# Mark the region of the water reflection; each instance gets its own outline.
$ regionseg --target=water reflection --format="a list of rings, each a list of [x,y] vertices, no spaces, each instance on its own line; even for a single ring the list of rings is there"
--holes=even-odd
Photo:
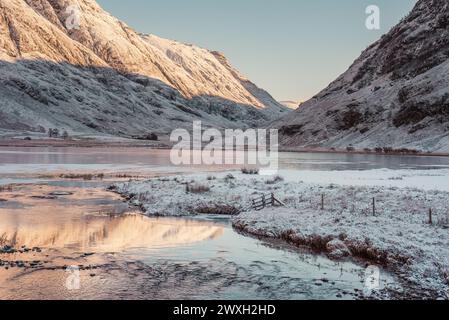
[[[1,147],[0,152],[0,176],[11,177],[21,176],[26,178],[48,174],[74,172],[100,172],[113,174],[122,173],[137,173],[141,175],[158,173],[191,172],[210,170],[219,170],[224,168],[233,169],[237,166],[174,166],[170,160],[170,150],[160,150],[141,148],[25,148],[9,148]],[[306,153],[296,152],[288,153],[280,152],[279,157],[279,165],[281,169],[310,170],[365,170],[386,168],[391,169],[434,169],[449,168],[449,157],[438,156],[392,156],[368,154],[342,154],[320,153]]]
[[[91,217],[81,220],[71,221],[61,225],[55,224],[35,224],[30,221],[24,221],[11,217],[3,221],[0,227],[0,234],[4,235],[17,247],[25,246],[29,247],[54,248],[69,248],[82,251],[111,252],[119,252],[133,248],[163,248],[179,246],[217,238],[223,233],[223,229],[216,226],[210,226],[192,221],[187,221],[171,219],[158,220],[136,215],[128,215],[119,217]]]
[[[66,192],[71,194],[59,197],[48,197],[57,190],[50,186],[41,186],[36,190],[24,185],[19,191],[3,194],[7,201],[0,204],[0,235],[16,247],[24,246],[46,248],[69,248],[73,250],[103,252],[119,252],[135,248],[163,248],[180,246],[217,238],[223,233],[223,228],[213,224],[187,220],[150,218],[137,214],[119,214],[130,209],[114,195],[105,192],[100,189],[58,189],[57,193]]]
[[[401,169],[420,169],[424,170],[431,169],[440,169],[449,168],[449,157],[425,156],[391,155],[359,154],[305,153],[281,153],[279,162],[282,169],[330,171],[339,170],[357,170],[388,169],[396,170]]]
[[[12,218],[4,220],[0,228],[0,234],[11,240],[16,247],[22,246],[48,248],[69,248],[82,251],[111,252],[118,252],[133,248],[163,248],[179,246],[217,238],[223,233],[223,228],[201,224],[191,221],[175,220],[175,219],[160,221],[136,215],[128,215],[121,217],[90,217],[84,220],[72,221],[62,225],[50,224],[32,224]]]
[[[218,216],[200,217],[194,219],[178,218],[150,218],[137,214],[129,213],[131,209],[116,195],[99,188],[86,188],[55,183],[51,185],[36,185],[14,186],[13,190],[0,193],[4,201],[0,202],[0,237],[9,240],[16,247],[40,247],[43,251],[0,255],[0,259],[9,265],[0,268],[0,299],[330,299],[334,298],[349,299],[360,297],[364,281],[364,268],[349,261],[333,262],[324,257],[297,251],[283,244],[265,242],[241,235],[233,231],[228,220]],[[80,266],[81,290],[68,290],[66,286],[67,266]],[[396,282],[389,275],[382,273],[382,286],[390,286]],[[25,267],[18,267],[18,261],[22,261]]]

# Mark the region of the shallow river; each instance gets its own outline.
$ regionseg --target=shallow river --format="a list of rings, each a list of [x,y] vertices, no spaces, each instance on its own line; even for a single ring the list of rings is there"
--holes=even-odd
[[[110,298],[135,299],[353,299],[362,297],[365,280],[365,266],[351,262],[334,262],[322,256],[303,251],[278,243],[240,235],[232,229],[229,218],[220,216],[200,216],[193,218],[146,218],[129,206],[118,196],[104,190],[109,182],[99,181],[65,180],[51,174],[65,172],[128,172],[151,175],[182,171],[169,165],[167,151],[93,149],[0,149],[0,184],[19,183],[0,192],[0,241],[11,243],[17,248],[23,248],[17,253],[0,254],[0,299],[27,299],[34,298],[53,299],[105,299]],[[319,154],[288,154],[281,155],[281,166],[285,168],[321,170],[325,168],[334,170],[383,167],[388,163],[390,167],[411,167],[428,168],[449,166],[447,158],[419,158],[412,161],[405,157],[384,159],[383,165],[371,156],[354,156]],[[381,280],[383,286],[399,286],[391,275],[382,271]],[[201,171],[201,168],[187,168],[186,172]]]

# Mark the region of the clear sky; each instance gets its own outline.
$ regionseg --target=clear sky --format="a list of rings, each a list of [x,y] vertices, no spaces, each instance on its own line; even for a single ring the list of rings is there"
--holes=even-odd
[[[368,45],[378,39],[411,10],[417,0],[127,0],[97,0],[102,7],[138,31],[188,43],[223,52],[234,66],[258,85],[268,91],[278,100],[304,100],[311,97],[325,87],[339,75],[344,72]],[[370,31],[365,27],[366,7],[374,4],[380,8],[381,30]]]

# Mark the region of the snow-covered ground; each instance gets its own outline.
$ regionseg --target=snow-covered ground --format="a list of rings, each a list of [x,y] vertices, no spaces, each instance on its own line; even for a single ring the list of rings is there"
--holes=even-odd
[[[357,170],[333,171],[309,171],[287,170],[281,170],[280,174],[286,181],[297,182],[328,184],[332,183],[347,186],[370,186],[407,188],[417,188],[429,191],[434,190],[445,191],[449,191],[449,169],[425,170],[411,170],[405,169],[401,170],[379,169],[373,170],[365,170],[361,171]]]
[[[449,197],[448,182],[449,170],[387,170],[327,172],[289,171],[282,172],[283,180],[270,177],[244,175],[240,173],[200,174],[121,183],[114,186],[116,191],[126,196],[135,204],[140,206],[149,215],[175,216],[202,213],[230,213],[248,206],[255,196],[266,193],[274,193],[277,198],[287,205],[283,208],[269,208],[262,211],[247,211],[233,218],[233,223],[236,228],[255,235],[279,238],[297,245],[306,245],[327,253],[332,259],[353,256],[384,265],[390,268],[403,279],[429,291],[433,297],[449,298],[449,210],[447,206]],[[432,209],[432,226],[429,222],[429,209]],[[187,191],[187,184],[190,190],[205,189],[197,193]],[[375,201],[375,214],[373,214],[373,197]],[[322,197],[324,197],[324,210],[322,210]]]

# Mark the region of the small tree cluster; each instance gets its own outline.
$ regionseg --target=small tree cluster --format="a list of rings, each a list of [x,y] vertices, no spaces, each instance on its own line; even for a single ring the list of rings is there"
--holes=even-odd
[[[58,138],[59,136],[59,129],[55,128],[56,129],[50,128],[48,130],[48,134],[49,138]]]
[[[58,138],[60,137],[64,139],[65,140],[69,139],[69,135],[67,131],[65,130],[64,130],[61,135],[59,129],[55,128],[49,128],[48,130],[48,134],[49,138]]]
[[[138,136],[132,136],[133,139],[140,140],[158,141],[158,137],[157,134],[153,133],[150,133],[146,134]]]
[[[355,148],[353,146],[349,146],[346,148],[347,152],[355,152]]]
[[[420,152],[419,150],[413,149],[403,148],[395,149],[391,147],[378,147],[374,149],[375,152],[381,154],[419,154]]]

